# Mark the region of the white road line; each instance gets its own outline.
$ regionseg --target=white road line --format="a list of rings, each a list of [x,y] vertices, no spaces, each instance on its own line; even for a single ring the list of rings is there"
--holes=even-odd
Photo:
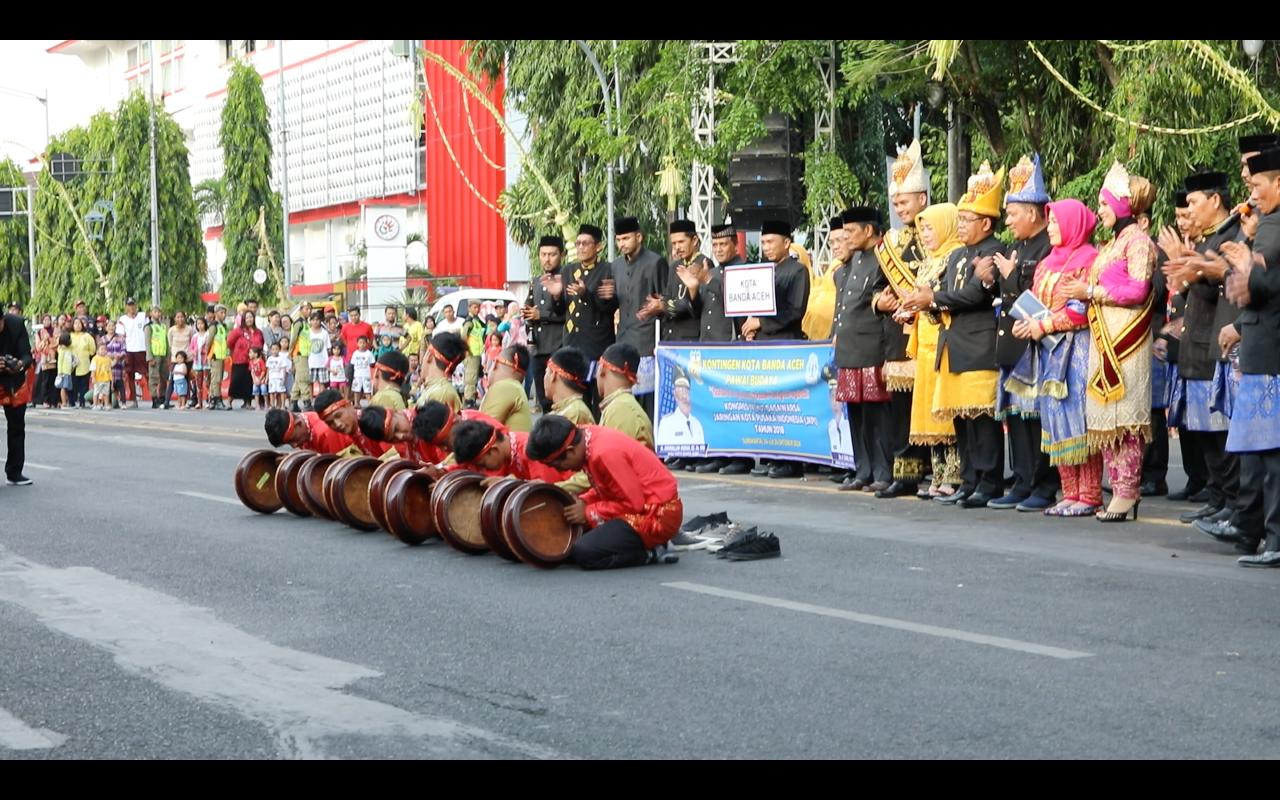
[[[237,498],[214,495],[200,492],[186,491],[178,491],[177,494],[190,497],[224,503],[238,506],[242,505],[241,501]]]
[[[441,717],[427,716],[344,691],[352,682],[382,676],[369,667],[275,645],[219,619],[209,610],[88,567],[57,568],[33,562],[0,547],[0,600],[28,611],[47,627],[110,653],[120,668],[208,704],[229,709],[265,726],[274,735],[282,756],[305,758],[324,757],[328,739],[361,736],[401,740],[410,736],[421,748],[422,758],[560,758],[555,751]]]
[[[65,735],[43,728],[32,728],[3,708],[0,708],[0,747],[15,750],[29,750],[53,748],[62,745],[66,740]]]
[[[1095,654],[1004,638],[849,611],[742,592],[688,582],[669,582],[661,585],[697,593],[830,617],[882,627],[985,645],[1015,651],[1061,659],[1074,659],[1090,657]]]
[[[56,471],[62,470],[61,467],[37,464],[27,461],[24,466],[39,470]]]

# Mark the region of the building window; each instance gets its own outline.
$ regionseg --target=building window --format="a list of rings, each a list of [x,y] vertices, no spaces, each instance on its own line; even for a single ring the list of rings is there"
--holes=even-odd
[[[256,52],[260,43],[260,40],[223,40],[224,60],[229,61],[242,55]]]
[[[172,40],[160,40],[159,50],[161,55],[164,55],[168,53],[172,50]]]
[[[127,52],[127,63],[130,70],[137,68],[139,57],[139,48],[135,46],[136,47],[129,48]]]

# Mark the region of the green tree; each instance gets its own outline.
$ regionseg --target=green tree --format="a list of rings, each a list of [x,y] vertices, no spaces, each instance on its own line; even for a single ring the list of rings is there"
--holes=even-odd
[[[30,296],[30,289],[27,276],[29,268],[28,237],[28,225],[26,216],[15,216],[0,220],[0,301],[6,305],[16,300],[26,307]],[[19,167],[11,160],[7,159],[0,163],[0,188],[13,187],[25,187],[25,182]],[[26,210],[27,196],[24,190],[14,194],[14,211]]]
[[[272,270],[264,267],[268,275],[266,283],[260,286],[253,281],[253,273],[259,266],[259,242],[255,231],[260,209],[265,208],[266,226],[273,251],[279,260],[282,252],[281,232],[282,212],[279,195],[271,189],[271,130],[260,76],[252,67],[242,62],[232,64],[221,122],[220,141],[224,156],[225,210],[223,240],[227,253],[220,292],[224,302],[234,303],[246,298],[257,298],[267,306],[281,293],[281,287]]]

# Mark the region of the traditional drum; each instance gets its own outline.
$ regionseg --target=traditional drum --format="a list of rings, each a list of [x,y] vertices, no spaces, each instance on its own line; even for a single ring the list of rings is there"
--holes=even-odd
[[[556,485],[537,481],[529,481],[516,488],[506,500],[502,514],[502,532],[507,545],[524,562],[542,568],[552,568],[568,559],[571,547],[583,533],[582,526],[567,523],[563,513],[565,507],[575,502],[574,497]]]
[[[522,485],[522,481],[508,477],[494,484],[487,489],[482,497],[480,509],[480,528],[483,539],[494,552],[506,559],[513,561],[520,561],[516,553],[509,548],[502,534],[501,517],[504,504],[513,491]]]
[[[480,507],[485,489],[480,485],[486,476],[470,471],[454,471],[439,480],[433,490],[431,500],[431,514],[441,537],[454,548],[469,554],[480,554],[490,550],[480,530]]]
[[[391,478],[398,473],[415,468],[415,463],[407,459],[396,458],[383,461],[374,472],[369,482],[368,494],[370,510],[379,527],[389,532],[385,508],[386,494],[386,489]]]
[[[278,464],[284,454],[274,450],[260,449],[248,453],[238,464],[234,473],[234,484],[237,495],[245,506],[259,513],[270,514],[280,510],[282,504],[275,487],[274,479]]]
[[[438,533],[431,509],[434,479],[426,472],[415,470],[401,470],[390,477],[384,490],[384,511],[388,532],[406,544],[419,545]]]
[[[316,454],[314,451],[300,450],[285,455],[278,464],[274,481],[277,494],[284,508],[291,513],[301,517],[311,517],[312,513],[300,494],[299,475],[302,466]]]
[[[328,506],[338,520],[360,531],[374,531],[378,529],[378,524],[371,511],[369,496],[369,483],[375,471],[382,463],[377,458],[361,456],[354,458],[346,458],[331,466],[326,473],[323,488]]]
[[[301,497],[314,516],[333,520],[334,516],[328,507],[323,494],[323,482],[326,471],[341,458],[335,454],[318,454],[301,466],[298,478]]]

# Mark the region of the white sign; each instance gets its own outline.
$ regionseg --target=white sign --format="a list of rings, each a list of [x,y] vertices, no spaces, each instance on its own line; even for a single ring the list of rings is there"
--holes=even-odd
[[[774,277],[775,264],[771,262],[758,264],[726,266],[723,270],[725,317],[760,316],[776,316],[775,282]]]
[[[388,206],[367,206],[363,209],[364,217],[366,246],[369,250],[388,248],[399,249],[403,259],[403,250],[407,243],[406,218],[406,209],[402,207]]]
[[[267,279],[267,274],[265,270],[259,268],[254,271],[252,276],[255,283],[259,285],[264,284]]]

